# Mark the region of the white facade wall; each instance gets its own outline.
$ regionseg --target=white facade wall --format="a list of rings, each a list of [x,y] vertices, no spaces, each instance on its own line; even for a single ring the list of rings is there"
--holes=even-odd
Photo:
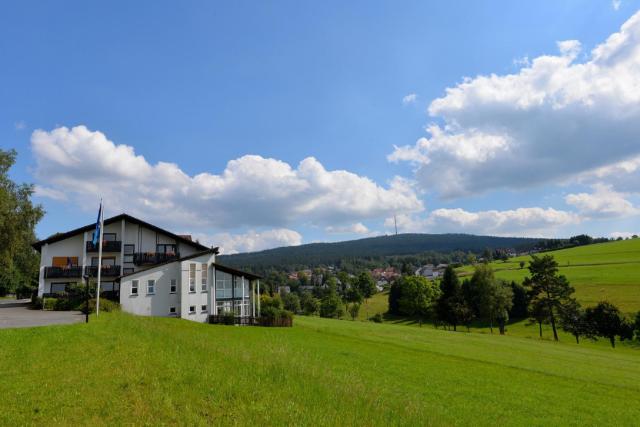
[[[122,310],[136,315],[153,316],[181,316],[180,291],[180,277],[179,264],[174,262],[127,276],[121,279],[120,288],[120,301]],[[148,292],[148,283],[150,279],[155,281],[153,294]],[[137,294],[132,294],[132,285],[133,281],[138,281],[138,290]],[[172,279],[176,281],[176,292],[172,294],[170,288]],[[170,313],[170,307],[175,307],[176,313],[174,314]]]
[[[181,257],[189,256],[199,250],[196,246],[181,242],[167,234],[155,231],[133,222],[123,220],[104,225],[104,233],[114,233],[117,241],[121,241],[121,250],[116,252],[109,252],[103,251],[103,258],[110,257],[115,259],[114,263],[122,268],[132,268],[136,271],[147,268],[149,265],[139,266],[124,263],[124,247],[129,244],[134,245],[133,253],[146,252],[156,253],[156,244],[174,244]],[[41,249],[41,259],[38,294],[49,293],[51,289],[51,283],[73,283],[82,281],[82,277],[72,278],[45,279],[44,268],[52,265],[52,261],[54,256],[67,257],[78,257],[78,267],[92,266],[92,258],[98,258],[98,252],[86,252],[86,242],[91,241],[93,236],[93,230],[89,230],[60,241],[43,245]],[[115,281],[116,277],[103,277],[103,282]],[[178,306],[177,311],[181,310]]]
[[[209,291],[213,282],[211,276],[207,277],[206,289],[202,291],[202,264],[206,262],[208,271],[212,271],[212,264],[215,260],[215,254],[206,254],[192,259],[174,262],[162,265],[132,274],[121,279],[120,298],[122,310],[136,315],[157,316],[173,316],[200,322],[206,322],[211,311],[211,306],[209,302]],[[189,276],[191,264],[196,264],[195,291],[191,293]],[[147,292],[149,280],[155,280],[155,288],[152,294]],[[175,295],[170,292],[171,279],[175,279],[177,288]],[[132,294],[132,282],[138,280],[138,294]],[[170,313],[170,307],[176,307],[176,314]],[[189,309],[192,307],[196,308],[193,312]],[[203,311],[202,306],[206,307]]]

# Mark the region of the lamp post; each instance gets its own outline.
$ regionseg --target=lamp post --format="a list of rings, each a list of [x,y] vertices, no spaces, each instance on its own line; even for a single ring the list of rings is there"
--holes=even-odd
[[[85,282],[85,298],[86,306],[85,319],[85,323],[89,323],[89,302],[90,298],[89,289],[89,276],[87,275],[83,275],[83,278]]]

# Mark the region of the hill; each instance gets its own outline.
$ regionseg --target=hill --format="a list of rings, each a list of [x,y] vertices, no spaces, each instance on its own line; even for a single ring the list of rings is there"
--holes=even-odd
[[[0,331],[0,358],[4,367],[0,389],[0,424],[93,425],[153,424],[210,425],[636,425],[640,414],[636,399],[640,391],[640,359],[635,349],[586,348],[510,337],[448,332],[436,329],[299,317],[292,328],[235,327],[200,324],[178,319],[138,317],[119,313],[106,313],[86,324]]]
[[[315,243],[296,246],[277,248],[258,252],[229,255],[223,255],[219,257],[220,261],[231,266],[257,269],[274,266],[278,267],[300,265],[308,266],[333,265],[344,259],[416,254],[429,251],[448,253],[456,251],[479,253],[486,248],[512,248],[521,249],[534,247],[541,239],[480,236],[461,234],[401,234],[395,235],[374,237],[348,241],[328,243]]]
[[[606,300],[619,306],[622,311],[629,313],[640,311],[640,239],[627,240],[595,244],[567,249],[545,252],[545,254],[553,255],[559,264],[560,273],[567,277],[576,291],[576,296],[583,305],[594,305],[601,301]],[[527,267],[520,268],[520,261],[529,262],[530,256],[511,258],[506,262],[498,261],[490,264],[496,273],[496,277],[508,280],[522,281],[528,274]],[[473,270],[473,266],[464,266],[457,271],[462,275],[470,275]]]

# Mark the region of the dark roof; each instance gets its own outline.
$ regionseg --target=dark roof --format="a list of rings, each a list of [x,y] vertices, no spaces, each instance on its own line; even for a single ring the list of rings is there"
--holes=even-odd
[[[261,279],[262,277],[258,275],[251,273],[239,270],[226,266],[216,263],[212,264],[216,267],[216,269],[224,272],[238,276],[243,276],[251,280],[257,279]]]
[[[209,249],[208,247],[179,235],[173,233],[124,213],[104,220],[104,224],[107,225],[125,219],[126,221],[138,224],[148,228],[154,231],[166,234],[180,242],[190,245],[200,250],[204,251]],[[58,233],[32,244],[33,248],[39,251],[44,244],[57,242],[63,240],[79,233],[95,229],[95,223],[87,225],[64,233]]]
[[[212,253],[219,254],[219,247],[215,247],[200,251],[195,253],[187,256],[172,260],[171,260],[156,264],[150,266],[131,273],[125,274],[120,276],[120,278],[140,273],[149,270],[154,269],[160,266],[191,259],[208,253]]]

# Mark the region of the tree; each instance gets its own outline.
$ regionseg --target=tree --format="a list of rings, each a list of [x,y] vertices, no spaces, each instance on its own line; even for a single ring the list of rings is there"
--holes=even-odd
[[[613,304],[606,302],[600,302],[597,306],[587,308],[585,312],[585,318],[591,333],[593,337],[601,337],[609,339],[611,346],[615,348],[615,339],[617,335],[622,340],[629,338],[628,332],[630,328],[618,308]]]
[[[635,336],[638,341],[640,341],[640,310],[636,315],[634,325],[633,323],[633,327],[635,334]]]
[[[529,265],[530,277],[529,282],[531,289],[531,303],[532,307],[531,311],[538,313],[546,313],[553,330],[554,340],[558,342],[556,319],[566,304],[570,303],[574,290],[570,285],[566,277],[558,274],[558,265],[553,256],[547,255],[540,257],[533,255]]]
[[[344,316],[344,307],[341,299],[334,288],[330,288],[329,290],[320,301],[320,316],[330,318],[340,318]]]
[[[355,281],[355,285],[365,300],[371,297],[377,291],[376,287],[376,283],[369,271],[365,271],[360,273]]]
[[[522,259],[519,263],[520,269],[523,269],[526,264],[527,263],[523,260]]]
[[[513,293],[511,285],[509,283],[502,280],[498,280],[493,283],[491,287],[490,312],[490,317],[497,319],[500,334],[505,335],[505,326],[509,319],[509,311],[512,307],[513,303]]]
[[[421,276],[404,276],[399,281],[401,291],[398,303],[400,313],[410,317],[416,318],[421,326],[424,320],[431,317],[435,303],[440,295],[439,287],[433,282]]]
[[[445,270],[440,284],[441,294],[436,303],[436,316],[438,320],[452,326],[455,332],[457,329],[457,325],[461,323],[458,315],[461,308],[459,305],[464,304],[462,293],[462,289],[457,274],[452,266],[448,266]]]
[[[513,294],[513,304],[511,309],[509,312],[510,317],[514,319],[525,319],[528,315],[529,297],[527,288],[522,284],[512,281],[511,286]]]
[[[402,277],[400,280],[396,280],[391,286],[389,291],[388,302],[388,313],[395,315],[400,315],[399,301],[401,296],[402,291],[401,287]]]
[[[303,314],[308,315],[314,315],[318,313],[319,309],[319,302],[310,292],[306,291],[301,295],[301,307]]]
[[[37,287],[39,267],[39,257],[36,251],[30,245],[35,239],[35,227],[45,213],[41,205],[34,205],[31,200],[34,189],[31,184],[17,184],[10,179],[8,173],[11,167],[15,164],[16,150],[0,150],[0,293],[15,292],[17,288],[27,286],[30,290]]]
[[[358,316],[360,309],[360,303],[358,303],[356,302],[349,305],[348,311],[353,321],[354,320],[358,317]]]
[[[590,334],[584,311],[576,300],[572,299],[571,301],[564,305],[560,318],[560,324],[562,329],[575,337],[577,345],[579,343],[579,338],[582,336],[589,336]]]
[[[482,254],[482,257],[484,261],[484,263],[488,263],[492,261],[493,259],[493,254],[490,248],[485,248],[485,249]]]
[[[294,313],[301,313],[301,304],[300,299],[298,295],[294,293],[286,293],[282,298],[284,307],[285,309]]]

